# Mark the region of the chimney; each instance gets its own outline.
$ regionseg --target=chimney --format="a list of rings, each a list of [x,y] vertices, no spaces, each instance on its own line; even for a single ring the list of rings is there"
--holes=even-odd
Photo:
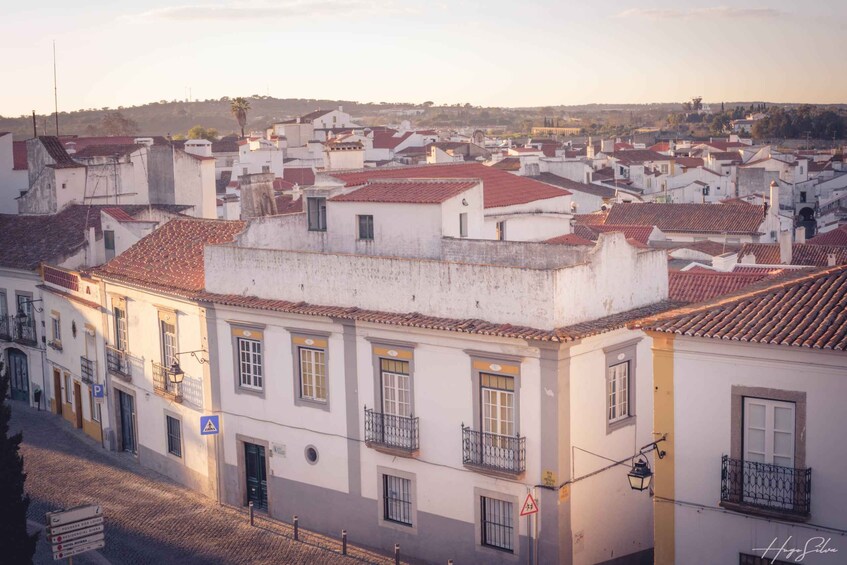
[[[795,243],[806,243],[806,227],[799,227],[795,228]]]
[[[343,106],[339,105],[338,107],[338,111],[341,112],[343,112]]]
[[[827,265],[828,267],[832,267],[836,265],[836,255],[833,251],[833,253],[828,253],[827,256]]]
[[[238,176],[241,189],[241,219],[248,219],[257,217],[277,215],[277,210],[273,185],[274,173],[256,173]]]
[[[773,216],[778,216],[779,212],[779,194],[780,192],[778,183],[775,180],[770,183],[770,195],[769,199],[770,209],[770,214]]]
[[[780,231],[778,237],[780,256],[780,264],[790,265],[792,262],[793,249],[792,236],[792,231],[785,230],[787,231]]]

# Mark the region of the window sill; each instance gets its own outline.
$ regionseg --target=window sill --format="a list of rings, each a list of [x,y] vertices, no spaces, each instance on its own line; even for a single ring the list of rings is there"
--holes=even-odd
[[[376,451],[390,455],[408,458],[414,458],[417,456],[419,449],[410,449],[388,445],[387,444],[371,441],[365,441],[366,446]]]
[[[492,467],[470,463],[463,463],[463,466],[468,469],[483,474],[499,478],[516,479],[523,477],[526,471],[512,471],[505,469],[500,469]]]
[[[323,410],[329,412],[330,410],[329,402],[309,399],[300,397],[295,397],[295,406],[309,407]]]
[[[613,432],[626,427],[636,424],[636,416],[632,415],[625,418],[611,422],[607,421],[607,435]]]
[[[725,509],[740,513],[777,519],[794,522],[808,522],[810,515],[799,515],[795,513],[783,512],[778,509],[767,509],[759,507],[746,505],[746,504],[727,501],[722,501],[718,504]]]
[[[250,388],[243,386],[237,384],[237,385],[235,390],[236,394],[245,394],[263,398],[265,397],[264,389],[258,389]]]

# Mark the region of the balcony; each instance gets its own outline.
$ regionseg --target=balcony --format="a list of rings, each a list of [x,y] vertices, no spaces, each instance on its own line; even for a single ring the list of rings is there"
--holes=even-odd
[[[81,371],[80,373],[82,382],[87,384],[91,384],[95,382],[96,376],[96,362],[83,356],[81,358]]]
[[[462,425],[463,441],[463,463],[466,467],[492,474],[513,477],[520,475],[525,471],[526,457],[526,438],[518,436],[514,437],[476,431]]]
[[[131,367],[130,358],[128,353],[108,345],[106,345],[106,358],[108,371],[112,374],[119,377],[128,382],[131,381]]]
[[[152,362],[153,370],[153,378],[154,392],[159,395],[170,398],[176,402],[181,403],[183,399],[182,392],[182,387],[181,383],[175,383],[171,382],[171,376],[172,372],[166,367],[156,362]]]
[[[402,456],[410,456],[419,450],[419,419],[415,417],[404,417],[380,413],[365,407],[365,444],[379,451]]]
[[[7,315],[2,315],[0,318],[0,340],[11,341],[12,337],[12,319]]]
[[[8,318],[13,329],[13,333],[12,337],[14,341],[23,344],[33,346],[37,345],[37,339],[34,321],[31,316],[28,316],[25,322],[19,322],[12,317]]]
[[[798,469],[769,464],[732,459],[725,455],[722,459],[721,486],[721,506],[737,511],[775,517],[797,521],[807,520],[810,514],[811,492],[811,469]]]

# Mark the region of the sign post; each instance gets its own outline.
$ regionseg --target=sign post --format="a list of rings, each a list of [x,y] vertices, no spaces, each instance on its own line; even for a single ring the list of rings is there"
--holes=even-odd
[[[540,511],[539,510],[538,505],[531,492],[528,492],[520,513],[520,517],[527,516],[527,530],[529,537],[529,561],[530,565],[533,565],[533,553],[534,545],[532,525],[532,516]],[[537,515],[535,519],[536,529],[537,527]]]
[[[92,395],[94,399],[95,403],[103,403],[105,399],[104,396],[105,389],[103,384],[93,384],[91,388],[92,392]]]
[[[79,506],[64,510],[46,513],[48,542],[52,544],[53,561],[67,558],[71,562],[73,556],[105,547],[104,519],[102,508],[99,504]]]

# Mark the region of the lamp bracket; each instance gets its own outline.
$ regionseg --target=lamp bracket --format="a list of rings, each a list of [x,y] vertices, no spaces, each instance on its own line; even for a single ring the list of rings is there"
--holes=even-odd
[[[201,364],[207,364],[209,361],[196,354],[201,353],[208,353],[204,348],[199,350],[183,352],[177,352],[172,355],[177,356],[185,354],[189,354]]]

